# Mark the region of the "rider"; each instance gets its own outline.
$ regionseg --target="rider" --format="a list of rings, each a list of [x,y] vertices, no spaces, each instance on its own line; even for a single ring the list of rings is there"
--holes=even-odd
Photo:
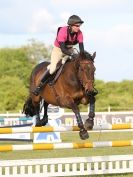
[[[80,31],[80,27],[84,22],[80,17],[76,15],[73,15],[69,17],[68,22],[67,21],[68,26],[60,27],[58,28],[57,35],[55,40],[54,45],[51,56],[51,61],[50,65],[48,65],[47,69],[43,75],[39,84],[33,92],[34,95],[38,96],[47,79],[49,78],[49,76],[55,72],[57,63],[61,60],[62,60],[62,64],[64,64],[68,58],[68,56],[73,57],[74,57],[75,54],[74,53],[73,46],[77,44],[79,44],[79,49],[80,53],[82,53],[84,52],[83,35],[81,29]]]

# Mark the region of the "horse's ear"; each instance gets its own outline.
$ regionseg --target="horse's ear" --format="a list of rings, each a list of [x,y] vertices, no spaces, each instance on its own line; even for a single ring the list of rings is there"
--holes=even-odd
[[[93,62],[96,56],[96,52],[94,52],[92,56],[92,57]]]

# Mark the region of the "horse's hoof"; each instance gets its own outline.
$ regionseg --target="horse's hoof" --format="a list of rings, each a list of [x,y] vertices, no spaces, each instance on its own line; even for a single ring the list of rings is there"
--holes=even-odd
[[[85,122],[84,126],[86,130],[92,130],[94,125],[94,121],[89,119],[88,118]]]
[[[41,121],[37,121],[35,125],[35,127],[41,127],[42,125]]]
[[[44,116],[43,119],[39,120],[41,121],[41,125],[44,126],[48,123],[48,116]]]
[[[43,121],[41,121],[41,126],[44,126],[49,122],[45,120]]]
[[[89,134],[88,134],[87,130],[83,129],[84,130],[80,130],[79,134],[81,139],[84,140],[88,139],[89,138]]]

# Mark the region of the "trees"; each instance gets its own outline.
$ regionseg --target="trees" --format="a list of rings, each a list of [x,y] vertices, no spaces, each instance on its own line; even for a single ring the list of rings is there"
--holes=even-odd
[[[5,49],[0,49],[0,84],[1,82],[0,91],[0,111],[18,110],[22,108],[22,102],[24,102],[24,96],[26,99],[26,97],[28,90],[28,84],[30,73],[34,64],[29,62],[25,51],[23,48],[14,49],[4,48]]]
[[[43,43],[32,39],[27,45],[20,48],[1,48],[0,51],[0,112],[11,111],[17,111],[21,109],[22,109],[25,100],[28,95],[29,78],[33,67],[41,60],[39,59],[48,59],[50,55],[50,47],[46,47]]]
[[[0,112],[11,111],[17,111],[22,109],[22,104],[26,98],[26,95],[28,95],[28,90],[24,84],[23,80],[22,80],[17,76],[6,76],[2,79],[0,79],[1,86],[0,89]]]
[[[109,106],[110,106],[112,111],[116,111],[133,110],[133,81],[131,80],[124,80],[120,82],[110,82],[96,81],[96,87],[99,91],[99,94],[97,96],[96,107],[97,111],[107,111],[108,107]]]
[[[25,49],[25,50],[27,54],[28,59],[32,62],[36,62],[38,63],[45,60],[50,60],[50,55],[52,47],[50,46],[46,46],[43,42],[35,40],[36,39],[30,39],[28,44],[25,46],[22,47]]]

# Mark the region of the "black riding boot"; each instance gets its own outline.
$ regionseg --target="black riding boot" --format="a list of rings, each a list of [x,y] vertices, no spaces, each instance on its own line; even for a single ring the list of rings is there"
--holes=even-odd
[[[46,70],[43,75],[41,80],[40,83],[33,92],[34,95],[38,96],[42,88],[46,82],[46,81],[49,77],[50,75],[49,70]]]

